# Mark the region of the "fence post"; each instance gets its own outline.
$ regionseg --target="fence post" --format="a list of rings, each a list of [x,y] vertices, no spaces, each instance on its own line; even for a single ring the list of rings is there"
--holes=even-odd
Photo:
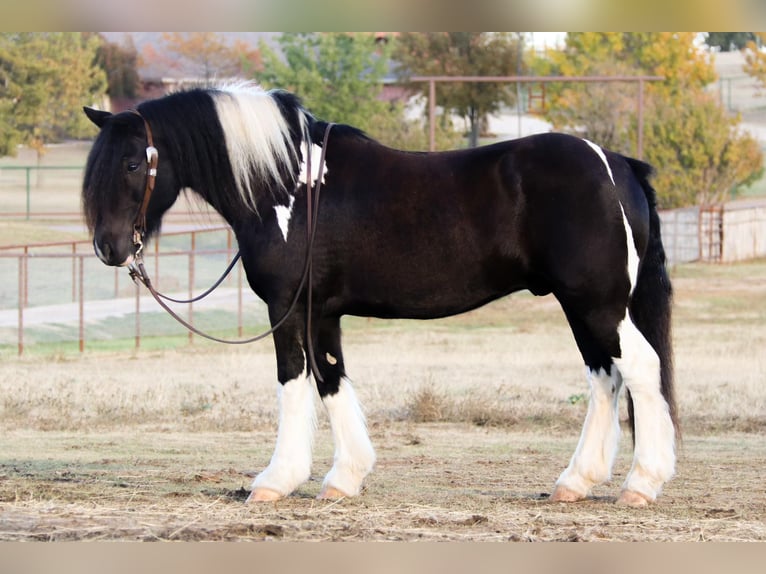
[[[135,338],[135,348],[137,351],[140,347],[141,334],[140,311],[140,290],[138,281],[135,281]]]
[[[72,241],[72,301],[75,302],[76,300],[76,266],[77,262],[76,253],[76,242]]]
[[[84,353],[85,343],[84,312],[84,257],[80,255],[79,262],[79,349],[80,353]]]
[[[27,279],[28,267],[29,245],[24,245],[24,269],[25,277],[23,291],[23,305],[28,307],[29,303],[28,283]]]
[[[24,255],[20,255],[18,259],[18,330],[18,354],[19,356],[23,355],[24,347],[24,327],[23,312],[24,304],[25,282],[25,263],[26,258]]]
[[[26,175],[26,220],[30,220],[31,212],[31,190],[30,179],[31,167],[25,167]]]
[[[195,271],[194,267],[195,263],[196,235],[196,231],[191,231],[191,247],[189,255],[189,275],[188,279],[189,299],[193,298],[193,294]],[[189,303],[189,313],[188,311],[189,322],[192,326],[194,325],[193,314],[193,303]],[[188,340],[191,345],[193,342],[193,333],[190,329],[188,332]]]
[[[243,267],[240,261],[240,265],[238,265],[238,277],[237,281],[238,301],[238,336],[241,338],[243,335],[243,287],[242,283],[243,275]]]

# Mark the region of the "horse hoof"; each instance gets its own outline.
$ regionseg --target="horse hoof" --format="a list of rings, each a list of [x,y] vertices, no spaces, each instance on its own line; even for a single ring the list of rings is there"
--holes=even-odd
[[[647,496],[635,491],[627,490],[623,490],[620,495],[616,503],[622,505],[633,507],[647,507],[651,501]]]
[[[247,499],[246,503],[263,502],[274,502],[284,497],[281,494],[273,490],[264,488],[254,488],[251,492]]]
[[[324,500],[337,500],[348,497],[347,495],[341,491],[331,486],[326,486],[328,487],[323,488],[317,497],[317,499]]]
[[[552,502],[576,502],[584,499],[587,497],[561,485],[558,485],[548,499]]]

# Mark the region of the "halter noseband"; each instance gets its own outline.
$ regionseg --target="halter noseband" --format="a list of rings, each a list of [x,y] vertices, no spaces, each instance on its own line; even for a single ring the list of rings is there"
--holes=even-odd
[[[133,240],[137,249],[136,256],[138,256],[143,248],[143,239],[146,233],[146,215],[149,203],[156,181],[159,154],[157,149],[154,145],[152,130],[147,120],[136,110],[129,110],[133,113],[140,117],[144,124],[147,142],[146,152],[147,162],[147,172],[144,196],[134,224],[134,231]]]

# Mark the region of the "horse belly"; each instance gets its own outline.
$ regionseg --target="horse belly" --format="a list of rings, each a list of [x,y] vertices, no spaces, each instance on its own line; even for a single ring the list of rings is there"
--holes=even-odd
[[[400,258],[388,265],[385,260],[377,260],[377,264],[367,265],[353,273],[347,289],[348,300],[352,302],[350,314],[386,318],[402,318],[425,319],[449,316],[471,310],[514,291],[526,288],[526,282],[520,266],[511,261],[483,260],[465,261],[458,258]]]

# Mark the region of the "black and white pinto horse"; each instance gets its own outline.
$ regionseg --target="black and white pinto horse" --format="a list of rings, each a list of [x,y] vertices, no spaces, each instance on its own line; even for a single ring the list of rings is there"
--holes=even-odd
[[[134,225],[148,177],[146,126],[150,126],[159,155],[155,189],[146,209],[147,237],[159,231],[162,217],[185,187],[191,189],[221,214],[235,232],[250,288],[267,304],[272,324],[284,316],[301,283],[308,251],[306,189],[318,179],[321,148],[326,147],[312,259],[312,306],[304,287],[295,309],[274,335],[278,375],[279,426],[273,458],[252,484],[250,502],[284,498],[310,477],[315,424],[314,383],[328,414],[335,447],[334,464],[324,480],[320,498],[357,495],[376,461],[364,416],[344,369],[340,325],[341,315],[426,319],[459,314],[520,289],[557,297],[585,362],[591,396],[581,436],[570,463],[557,480],[552,500],[572,502],[587,497],[593,486],[609,480],[619,441],[618,398],[625,384],[635,455],[618,502],[638,506],[654,501],[674,472],[677,420],[673,389],[670,326],[671,294],[649,166],[574,136],[548,133],[473,149],[438,153],[414,153],[387,148],[351,126],[333,125],[325,147],[322,143],[328,124],[313,117],[293,94],[245,84],[181,92],[140,104],[137,111],[114,114],[85,108],[88,117],[101,128],[88,160],[83,187],[83,206],[98,257],[107,265],[126,266],[135,260]],[[319,375],[314,377],[306,355],[312,342]],[[309,151],[313,160],[311,174],[306,168]]]

